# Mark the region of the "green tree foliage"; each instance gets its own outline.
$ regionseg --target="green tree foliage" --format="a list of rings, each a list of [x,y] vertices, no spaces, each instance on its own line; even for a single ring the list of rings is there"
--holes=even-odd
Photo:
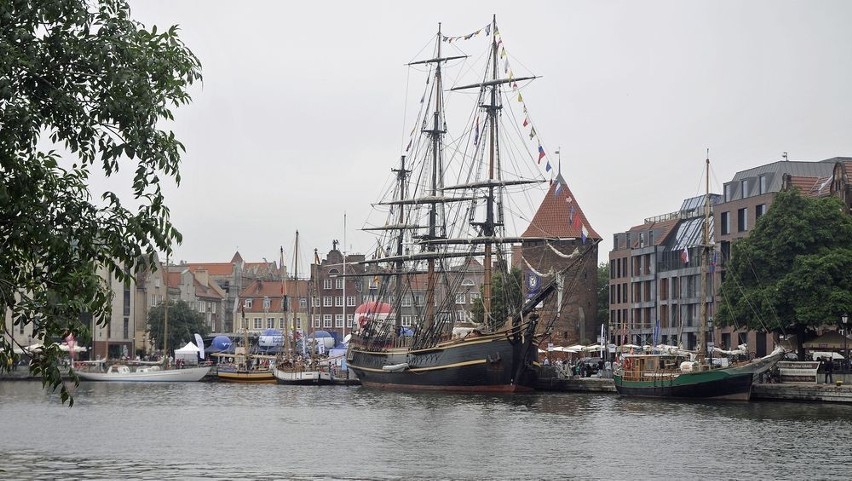
[[[205,336],[209,333],[202,314],[191,309],[187,303],[183,301],[171,302],[168,308],[168,351],[183,347],[187,342],[194,341],[194,333]],[[163,350],[164,319],[166,312],[164,303],[149,310],[147,336],[156,350]]]
[[[598,266],[597,275],[597,319],[598,323],[607,324],[609,323],[609,265],[606,263],[602,263]]]
[[[14,326],[31,324],[36,338],[46,341],[68,333],[83,334],[87,327],[79,321],[80,313],[89,313],[104,324],[109,317],[111,294],[99,271],[129,281],[140,263],[152,264],[157,251],[170,251],[170,244],[182,238],[171,222],[161,189],[161,178],[180,180],[178,169],[183,146],[170,131],[162,129],[164,121],[173,119],[172,108],[189,103],[188,86],[201,79],[200,63],[178,38],[176,26],[164,32],[149,30],[130,18],[130,8],[124,0],[13,0],[0,2],[0,180],[0,298],[3,310],[11,316]],[[125,206],[112,190],[93,200],[89,187],[91,170],[101,170],[109,178],[124,168],[133,173],[130,189],[134,206]],[[34,360],[30,371],[55,390],[59,386],[62,400],[73,402],[61,381],[55,348]],[[6,336],[0,347],[0,361],[14,354]]]
[[[484,324],[486,330],[491,331],[498,329],[503,326],[508,317],[518,315],[523,304],[522,283],[522,274],[518,268],[513,268],[508,272],[498,272],[492,275],[492,288],[491,315],[489,319],[484,320],[484,307],[482,298],[477,299],[471,311],[474,322]]]
[[[836,198],[806,198],[793,191],[778,193],[769,211],[759,220],[754,230],[748,237],[733,244],[731,258],[726,267],[726,276],[720,288],[721,301],[717,317],[717,325],[744,327],[755,330],[796,333],[802,341],[808,328],[836,323],[844,312],[852,312],[852,216],[845,213],[842,203]]]

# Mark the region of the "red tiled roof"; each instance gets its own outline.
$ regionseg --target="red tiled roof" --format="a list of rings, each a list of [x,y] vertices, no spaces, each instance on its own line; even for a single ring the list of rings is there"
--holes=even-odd
[[[521,237],[544,237],[581,238],[581,226],[585,226],[588,232],[587,237],[591,239],[602,239],[591,226],[579,204],[567,184],[559,179],[551,185],[551,186],[527,229]],[[570,220],[575,216],[579,216],[579,224]],[[560,182],[562,182],[561,190],[557,194],[556,189]]]
[[[263,312],[263,297],[269,297],[270,301],[270,310],[274,312],[282,310],[282,299],[283,295],[288,295],[293,303],[292,298],[296,297],[301,298],[307,298],[308,282],[304,280],[292,281],[285,280],[283,284],[283,291],[281,281],[255,281],[241,291],[239,297],[241,305],[244,306],[246,299],[253,299],[252,307],[248,308],[240,307],[246,312]]]
[[[680,220],[675,218],[663,221],[651,222],[632,227],[628,232],[646,233],[651,230],[660,230],[654,237],[654,243],[653,244],[657,246],[662,245],[679,224]],[[639,247],[640,237],[631,235],[631,248]]]
[[[221,300],[225,298],[224,292],[216,286],[215,282],[213,282],[209,285],[206,286],[202,284],[196,279],[194,282],[195,292],[196,297],[203,298],[211,298]]]
[[[818,185],[819,177],[799,176],[790,175],[789,180],[790,186],[798,189],[802,195],[815,195],[812,191]]]
[[[234,263],[187,263],[185,267],[194,273],[200,269],[206,269],[209,275],[222,277],[232,275],[234,268]]]
[[[169,271],[164,274],[166,281],[166,286],[170,288],[172,287],[176,287],[180,286],[181,282],[181,271]]]

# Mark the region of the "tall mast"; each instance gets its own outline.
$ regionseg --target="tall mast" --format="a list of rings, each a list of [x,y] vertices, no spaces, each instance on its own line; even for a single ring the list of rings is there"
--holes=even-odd
[[[497,119],[497,90],[499,85],[495,82],[490,88],[490,104],[486,106],[489,120],[490,139],[489,148],[489,160],[488,169],[489,181],[494,180],[495,176],[496,148],[498,134]],[[484,247],[483,311],[483,319],[489,319],[491,312],[492,288],[492,242],[487,242]],[[486,200],[486,218],[482,226],[482,237],[494,237],[495,233],[494,204],[494,185],[489,185]],[[492,81],[497,81],[497,45],[496,14],[492,20]]]
[[[395,334],[400,333],[401,319],[400,311],[402,299],[402,283],[403,279],[402,275],[397,274],[394,278],[395,282],[394,290],[395,294],[395,306],[393,306],[394,312],[398,313],[395,319]],[[405,169],[405,162],[406,158],[404,154],[400,158],[400,168],[391,170],[396,173],[399,192],[399,198],[402,202],[406,197],[406,183],[407,175],[412,171]],[[399,260],[396,261],[395,272],[400,274],[403,270],[404,261],[402,259],[404,240],[404,230],[400,229],[397,236],[396,243],[396,255]],[[398,224],[403,225],[405,221],[405,208],[401,204],[398,209]]]
[[[286,343],[285,352],[288,357],[292,357],[292,350],[290,334],[291,333],[290,326],[295,326],[296,312],[298,304],[298,299],[293,301],[291,292],[288,292],[285,296],[282,292],[282,308],[284,307],[284,300],[291,297],[289,305],[287,306],[292,312],[292,324],[285,314],[284,338]],[[294,277],[291,286],[295,284],[296,286],[292,291],[293,292],[297,292],[298,272],[298,265],[297,261],[298,257],[298,238],[299,234],[297,229],[294,251]],[[284,275],[282,269],[282,290],[284,290]],[[283,263],[283,247],[282,245],[280,258],[282,259],[282,265]]]
[[[435,108],[433,116],[433,125],[432,130],[428,132],[431,136],[432,146],[432,164],[430,184],[430,195],[435,198],[438,194],[439,184],[443,172],[438,171],[442,168],[441,161],[441,141],[445,131],[441,125],[442,111],[442,99],[441,46],[442,39],[441,30],[441,23],[436,36],[437,50],[437,58],[435,74]],[[434,300],[436,284],[435,259],[430,257],[427,261],[427,274],[425,322],[427,329],[434,324]],[[428,226],[428,239],[433,239],[437,238],[438,203],[431,202],[429,211]],[[435,245],[426,245],[429,251],[435,251]],[[396,296],[401,298],[401,293],[397,292]]]
[[[706,161],[704,214],[702,234],[702,240],[700,248],[700,267],[699,290],[700,299],[699,310],[700,324],[698,342],[698,361],[703,364],[706,354],[707,309],[707,294],[706,290],[707,264],[707,252],[709,245],[709,228],[710,212],[709,189],[709,150],[708,148]]]

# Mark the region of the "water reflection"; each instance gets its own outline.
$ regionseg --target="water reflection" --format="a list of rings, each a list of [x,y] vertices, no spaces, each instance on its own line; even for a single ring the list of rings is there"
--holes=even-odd
[[[725,479],[848,479],[851,458],[846,444],[852,429],[852,406],[821,404],[676,402],[620,398],[614,395],[549,393],[510,396],[391,393],[348,387],[329,387],[189,383],[159,384],[82,383],[75,392],[75,408],[62,407],[56,394],[45,394],[37,382],[0,382],[0,416],[5,434],[0,441],[0,471],[6,479],[22,478],[251,479],[640,479],[704,478]]]

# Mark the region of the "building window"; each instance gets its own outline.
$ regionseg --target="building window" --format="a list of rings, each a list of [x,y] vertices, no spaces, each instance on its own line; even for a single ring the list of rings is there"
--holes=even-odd
[[[343,289],[344,287],[344,279],[340,278],[336,278],[338,279],[335,279],[335,288],[338,289]]]
[[[324,314],[323,317],[323,327],[326,328],[331,328],[332,326],[332,315],[330,314]]]
[[[416,295],[415,296],[415,306],[423,306],[424,304],[424,297],[422,294],[418,294]]]
[[[756,219],[758,219],[765,214],[766,210],[766,205],[764,204],[760,204],[756,206],[755,207],[755,211]]]
[[[744,199],[748,197],[748,181],[746,180],[742,180],[741,183],[741,198]]]
[[[214,303],[211,303],[210,308],[212,314],[215,314],[217,309],[216,308],[216,302],[212,302]]]
[[[262,329],[263,324],[262,323],[262,318],[258,317],[254,318],[254,329]]]
[[[301,298],[300,296],[299,301],[299,307],[302,309],[306,309],[307,307],[307,298]]]
[[[748,229],[747,218],[747,208],[738,209],[738,232],[743,232]]]
[[[721,226],[720,225],[721,231],[721,235],[730,235],[730,212],[722,212],[720,220]]]
[[[314,315],[313,318],[313,327],[316,328],[320,328],[321,326],[321,316],[319,315]]]
[[[466,297],[464,293],[459,293],[461,294],[456,294],[455,299],[455,303],[459,305],[464,305],[466,302]]]
[[[129,335],[129,319],[125,317],[123,320],[123,338],[127,340],[130,336]]]
[[[125,286],[123,294],[123,316],[130,316],[130,312],[131,308],[130,303],[131,299],[131,295],[129,286]]]
[[[403,315],[401,319],[401,325],[407,327],[411,326],[412,325],[412,321],[411,320],[412,316],[408,315]]]
[[[312,297],[312,307],[320,307],[320,301],[319,297]]]
[[[271,329],[275,327],[274,325],[275,319],[276,318],[267,318],[267,329]]]
[[[724,187],[724,202],[728,202],[732,200],[732,184],[726,184]]]
[[[331,279],[324,279],[323,284],[323,289],[324,289],[328,290],[332,288],[332,283]]]
[[[323,307],[332,307],[332,303],[333,299],[331,296],[324,296],[323,299]]]
[[[467,320],[467,312],[463,310],[460,310],[456,311],[457,316],[455,320],[463,322]]]
[[[471,303],[475,303],[476,300],[480,299],[481,295],[479,292],[472,292],[470,293],[469,294],[469,299]]]
[[[334,305],[337,307],[343,307],[343,304],[344,300],[343,296],[335,296],[334,301]]]
[[[355,329],[358,327],[355,323],[353,314],[347,314],[347,324],[351,329]]]
[[[412,303],[412,301],[411,296],[408,296],[404,295],[401,300],[401,306],[404,307],[411,307]]]
[[[295,320],[295,329],[301,330],[303,328],[302,325],[302,319],[301,317],[297,317]]]
[[[251,298],[247,298],[244,302],[244,307],[247,309],[251,309],[252,307],[252,300]]]
[[[335,328],[343,328],[344,326],[344,318],[343,314],[335,314]]]
[[[759,194],[763,194],[767,193],[767,176],[762,174],[759,178]]]
[[[201,313],[205,313],[206,311],[206,304],[208,304],[204,301],[200,301],[202,302],[199,302],[199,312]]]
[[[356,296],[347,296],[346,303],[347,306],[350,307],[355,307],[356,305]]]

